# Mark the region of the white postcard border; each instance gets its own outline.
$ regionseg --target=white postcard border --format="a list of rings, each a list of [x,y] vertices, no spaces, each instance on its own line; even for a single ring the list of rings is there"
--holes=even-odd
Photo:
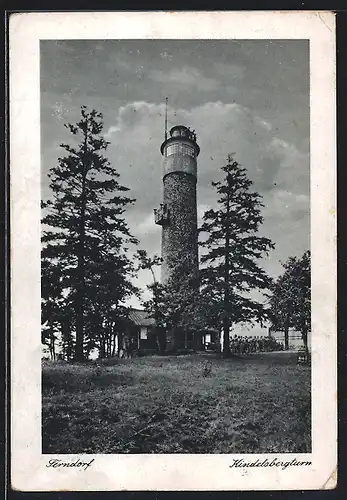
[[[336,270],[336,171],[335,78],[335,16],[328,12],[287,12],[192,12],[34,13],[12,14],[10,18],[10,168],[11,212],[11,463],[12,487],[23,491],[41,491],[190,490],[293,490],[333,488],[336,483],[337,457],[337,415]],[[40,221],[40,111],[39,41],[46,39],[139,39],[143,38],[176,39],[310,39],[311,173],[312,324],[312,454],[236,455],[42,455],[41,446]],[[233,458],[242,458],[253,463],[256,458],[289,462],[293,459],[312,462],[312,466],[234,468],[230,468]],[[46,468],[49,458],[95,460],[87,470]]]

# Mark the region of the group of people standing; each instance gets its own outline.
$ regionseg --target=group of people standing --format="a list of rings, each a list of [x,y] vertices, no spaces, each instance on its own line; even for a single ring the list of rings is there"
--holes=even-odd
[[[240,336],[234,335],[230,341],[230,349],[232,353],[237,354],[247,354],[251,353],[262,352],[279,351],[284,349],[283,344],[272,337],[268,336],[268,337],[263,336],[259,337],[251,336]]]

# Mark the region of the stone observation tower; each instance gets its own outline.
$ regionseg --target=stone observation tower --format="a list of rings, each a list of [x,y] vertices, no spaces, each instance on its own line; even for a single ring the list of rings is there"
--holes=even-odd
[[[179,278],[198,277],[198,245],[196,188],[197,180],[197,159],[200,149],[196,141],[196,133],[185,126],[177,125],[171,128],[168,138],[165,126],[165,139],[161,146],[160,150],[163,156],[163,202],[158,209],[154,210],[155,223],[162,227],[161,258],[162,256],[161,283],[166,284],[170,283],[170,279],[175,275],[180,265],[185,275]],[[182,340],[187,348],[187,337],[184,332],[167,333],[168,346],[181,344],[178,339]],[[190,286],[198,291],[198,283],[197,279],[183,286]]]
[[[165,139],[161,146],[161,152],[163,156],[163,202],[155,212],[155,223],[162,226],[162,241],[161,254],[163,262],[161,279],[162,283],[166,284],[177,266],[183,264],[188,274],[197,275],[198,269],[197,207],[196,188],[197,178],[197,159],[200,149],[196,141],[196,134],[188,128],[182,125],[177,125],[170,129],[170,137]]]

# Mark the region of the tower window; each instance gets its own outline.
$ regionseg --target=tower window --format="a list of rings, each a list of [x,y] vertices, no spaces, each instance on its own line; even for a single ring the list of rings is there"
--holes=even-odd
[[[171,144],[167,146],[166,152],[167,156],[175,154],[185,154],[190,156],[195,157],[195,151],[193,147],[189,145],[185,144],[177,143],[179,144]]]
[[[182,153],[185,154],[189,155],[194,157],[195,156],[195,152],[194,148],[188,145],[184,144],[182,144]]]

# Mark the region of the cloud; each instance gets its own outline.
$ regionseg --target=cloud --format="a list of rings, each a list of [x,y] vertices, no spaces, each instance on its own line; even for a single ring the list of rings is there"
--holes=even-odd
[[[136,232],[139,237],[143,236],[147,236],[154,233],[158,233],[158,228],[154,223],[154,213],[152,212],[147,215],[143,219],[137,227]]]
[[[152,81],[168,84],[177,84],[185,86],[192,86],[201,91],[216,91],[220,86],[220,82],[214,78],[206,77],[195,68],[191,67],[184,67],[180,68],[174,68],[169,71],[156,70],[156,69],[149,71],[148,76]]]
[[[256,124],[263,128],[269,132],[272,130],[272,126],[268,121],[257,116],[255,116],[254,119]]]
[[[268,154],[268,158],[282,167],[278,169],[274,178],[275,183],[278,188],[284,188],[291,186],[296,193],[307,194],[309,191],[309,152],[300,150],[296,145],[283,140],[275,136],[271,140],[267,148]]]

